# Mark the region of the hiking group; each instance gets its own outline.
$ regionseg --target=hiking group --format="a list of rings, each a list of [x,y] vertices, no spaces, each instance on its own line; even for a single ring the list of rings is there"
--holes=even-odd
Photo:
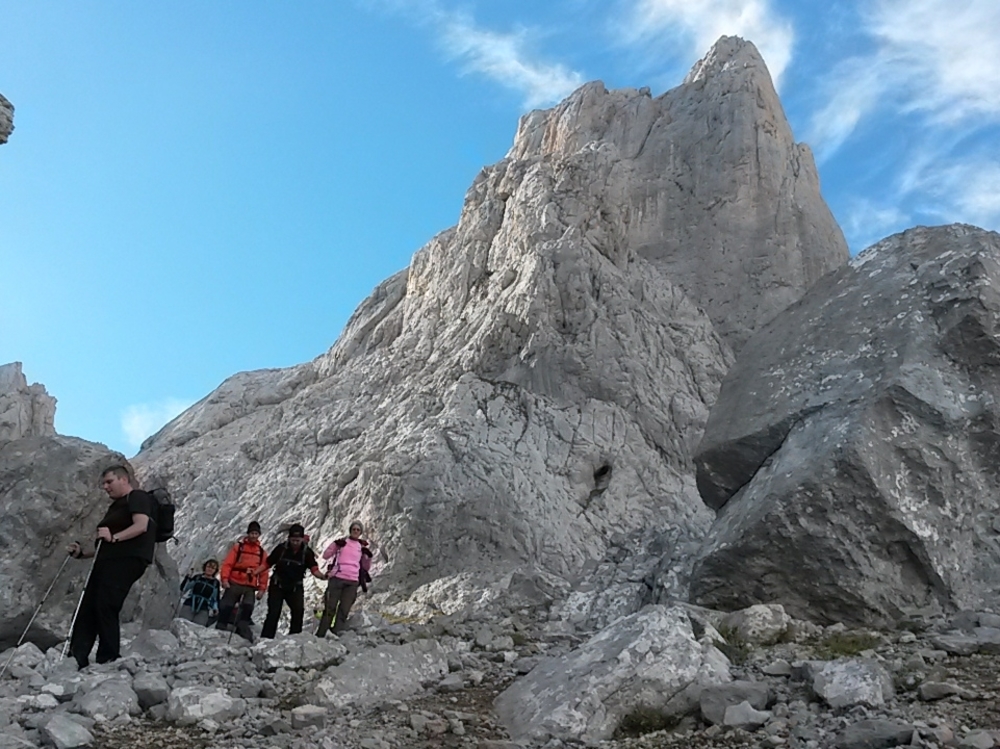
[[[327,566],[323,572],[303,526],[297,522],[288,527],[287,538],[266,553],[261,543],[261,525],[255,521],[248,524],[246,534],[231,547],[220,566],[216,559],[205,560],[201,573],[189,573],[181,583],[182,599],[177,615],[196,623],[231,631],[252,642],[251,624],[255,603],[267,594],[267,612],[260,636],[274,638],[284,605],[288,605],[290,617],[289,635],[302,632],[304,613],[304,580],[307,573],[328,583],[316,636],[323,637],[331,630],[337,635],[346,628],[347,618],[360,588],[366,592],[372,555],[361,522],[351,522],[348,536],[334,540],[321,555]],[[66,548],[73,558],[94,558],[71,627],[69,649],[81,669],[87,666],[92,648],[97,642],[96,663],[105,663],[120,658],[120,611],[131,588],[153,561],[155,543],[172,533],[172,504],[169,517],[164,517],[163,505],[150,493],[134,488],[128,467],[116,464],[101,473],[101,487],[113,501],[98,525],[92,552],[75,542]]]

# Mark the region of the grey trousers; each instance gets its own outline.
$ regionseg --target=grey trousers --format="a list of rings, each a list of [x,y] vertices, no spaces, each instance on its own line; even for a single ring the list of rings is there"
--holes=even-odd
[[[332,630],[334,634],[339,634],[345,630],[348,616],[357,596],[359,583],[337,578],[330,578],[324,598],[324,609],[316,633],[317,637],[324,637],[335,619]]]

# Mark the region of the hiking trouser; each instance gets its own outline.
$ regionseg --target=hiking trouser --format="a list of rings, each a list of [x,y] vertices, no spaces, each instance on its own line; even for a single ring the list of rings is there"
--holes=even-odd
[[[180,617],[203,626],[207,626],[210,616],[210,611],[206,607],[198,611],[193,611],[192,606],[186,602],[182,607],[180,613]]]
[[[334,577],[329,579],[327,589],[324,598],[324,610],[316,633],[317,637],[324,637],[330,628],[331,621],[336,618],[332,633],[339,634],[344,631],[350,610],[357,598],[359,583]]]
[[[224,630],[230,625],[244,621],[249,622],[252,616],[257,589],[251,586],[238,584],[231,584],[229,588],[225,590],[219,605],[219,614],[216,628]],[[239,610],[234,620],[233,613],[238,606]]]
[[[267,603],[268,607],[267,615],[261,633],[261,638],[271,638],[275,636],[282,609],[283,603],[287,603],[290,611],[290,619],[289,634],[297,634],[302,631],[304,611],[304,585],[300,582],[290,588],[283,588],[275,581],[269,586]]]
[[[145,560],[137,557],[126,557],[115,559],[96,559],[81,601],[78,615],[71,635],[70,650],[79,667],[83,668],[89,664],[89,656],[95,642],[99,642],[96,657],[97,664],[109,662],[120,658],[120,631],[119,616],[126,598],[132,586],[142,575],[148,565]]]

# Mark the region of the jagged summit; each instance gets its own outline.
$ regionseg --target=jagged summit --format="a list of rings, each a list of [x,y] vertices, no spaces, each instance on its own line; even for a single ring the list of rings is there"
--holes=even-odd
[[[21,362],[0,365],[0,444],[10,441],[30,437],[55,436],[54,421],[56,399],[48,394],[44,386],[36,383],[29,386],[23,372]]]
[[[588,83],[552,109],[533,112],[522,118],[508,160],[528,163],[559,158],[607,182],[607,202],[621,226],[624,242],[659,268],[710,316],[717,330],[736,352],[753,332],[794,301],[821,276],[845,263],[849,255],[845,239],[821,196],[817,172],[810,148],[795,141],[766,67],[754,45],[736,37],[723,37],[693,69],[683,84],[654,99],[646,89],[607,90],[601,82]]]

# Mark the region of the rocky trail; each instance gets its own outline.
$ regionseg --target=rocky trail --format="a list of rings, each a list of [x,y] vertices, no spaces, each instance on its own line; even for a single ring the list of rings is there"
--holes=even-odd
[[[168,631],[149,630],[136,634],[121,661],[77,672],[71,661],[60,661],[58,647],[43,653],[29,643],[18,649],[0,688],[0,747],[102,747],[108,749],[203,749],[239,746],[338,749],[438,749],[602,746],[608,749],[704,747],[771,747],[864,749],[878,746],[992,748],[1000,737],[1000,630],[997,616],[988,613],[910,617],[894,631],[851,630],[841,625],[822,627],[789,618],[778,606],[759,606],[729,615],[704,609],[652,605],[590,637],[536,612],[490,609],[438,617],[425,623],[392,623],[369,612],[354,616],[354,629],[340,638],[318,639],[308,633],[249,644],[177,619]],[[687,709],[671,713],[652,704],[629,708],[609,737],[589,735],[579,727],[596,716],[570,701],[562,705],[544,733],[529,736],[496,705],[553,663],[570,676],[578,669],[577,659],[611,630],[627,628],[641,617],[684,608],[702,647],[725,662],[725,676],[714,684],[686,684]],[[588,679],[611,661],[624,662],[626,652],[603,651],[602,658],[589,657]],[[638,660],[616,688],[649,677]],[[615,687],[609,681],[595,688],[606,708],[613,704]],[[652,641],[629,644],[651,654],[662,644]]]

